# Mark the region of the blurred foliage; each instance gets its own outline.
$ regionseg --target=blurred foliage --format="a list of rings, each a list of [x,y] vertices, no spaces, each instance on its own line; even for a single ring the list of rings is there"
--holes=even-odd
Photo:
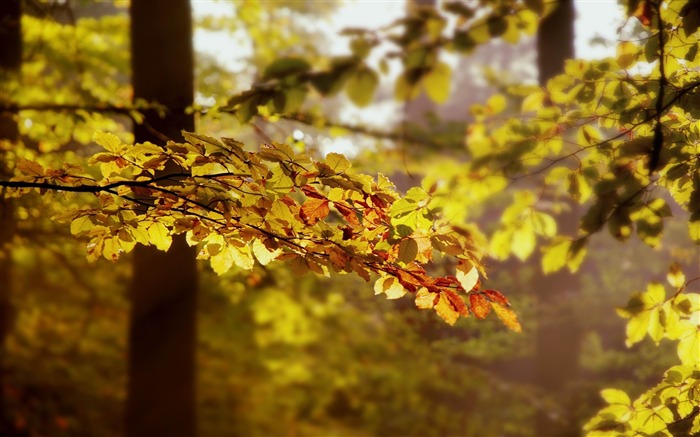
[[[533,435],[531,423],[536,409],[560,415],[562,400],[531,385],[529,375],[536,318],[527,284],[536,266],[505,260],[512,255],[523,261],[544,249],[543,270],[576,269],[586,257],[576,315],[587,333],[581,360],[585,374],[571,382],[569,393],[579,398],[576,420],[592,435],[681,435],[698,430],[698,301],[682,271],[697,269],[698,201],[697,15],[694,2],[656,2],[629,1],[629,15],[638,21],[639,40],[621,41],[615,59],[569,62],[565,75],[553,79],[544,89],[520,85],[473,108],[466,149],[460,147],[466,127],[431,121],[427,130],[416,125],[376,141],[374,132],[336,125],[321,109],[301,119],[314,126],[298,125],[300,112],[313,109],[306,98],[345,93],[351,102],[364,106],[373,102],[385,72],[365,61],[373,48],[387,44],[402,68],[392,93],[401,100],[413,97],[421,90],[438,103],[445,99],[456,74],[441,58],[443,50],[465,55],[497,36],[511,43],[536,29],[538,14],[547,13],[542,2],[445,2],[442,9],[418,8],[383,31],[356,29],[347,32],[353,53],[335,59],[302,42],[314,40],[314,22],[332,11],[333,2],[289,2],[277,7],[258,1],[235,2],[234,18],[200,17],[197,23],[206,29],[228,31],[255,47],[242,72],[233,74],[210,57],[198,57],[198,93],[217,98],[237,94],[200,117],[200,130],[245,138],[262,133],[241,128],[238,122],[250,121],[295,147],[295,152],[320,153],[325,139],[349,137],[372,144],[357,155],[354,165],[366,171],[422,176],[422,192],[435,191],[434,208],[453,223],[480,221],[488,235],[490,255],[507,263],[489,270],[492,287],[508,291],[524,325],[522,335],[512,336],[491,318],[476,325],[475,318],[461,318],[453,329],[407,300],[376,299],[367,284],[354,277],[296,277],[280,262],[216,275],[205,265],[201,269],[198,405],[202,435]],[[48,220],[70,208],[85,206],[86,197],[60,193],[49,202],[27,195],[16,203],[17,230],[13,242],[13,328],[6,345],[6,391],[13,425],[19,435],[121,435],[125,379],[124,357],[127,310],[122,286],[129,278],[128,262],[85,261],[83,244],[69,236],[67,227]],[[20,81],[2,81],[15,107],[24,147],[2,143],[12,156],[55,168],[70,162],[87,168],[87,158],[102,149],[92,141],[95,130],[112,132],[129,145],[131,121],[139,121],[138,106],[129,105],[127,17],[122,14],[73,19],[24,15],[24,60]],[[587,208],[580,235],[558,235],[557,219],[570,196]],[[614,239],[629,240],[620,245],[595,233],[607,226]],[[446,274],[456,266],[438,262],[431,273]],[[303,128],[304,140],[294,140],[287,126]],[[542,192],[556,193],[555,202],[543,202]],[[603,390],[604,406],[595,394],[606,385],[620,388]],[[613,312],[617,305],[627,324]],[[641,290],[626,303],[632,290]],[[96,170],[85,176],[100,178]]]

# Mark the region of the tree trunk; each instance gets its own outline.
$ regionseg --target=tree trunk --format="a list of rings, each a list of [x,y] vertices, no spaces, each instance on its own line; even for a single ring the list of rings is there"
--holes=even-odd
[[[567,385],[578,378],[582,333],[576,319],[575,308],[576,299],[580,291],[580,277],[563,270],[546,276],[541,273],[540,267],[536,265],[536,272],[532,284],[536,293],[539,323],[535,337],[535,383],[553,397],[561,407],[561,413],[555,413],[539,408],[536,417],[536,435],[549,436],[575,436],[580,434],[579,425],[574,419],[575,412],[567,399]],[[560,0],[555,10],[540,23],[537,35],[539,81],[541,85],[545,85],[548,79],[563,72],[565,59],[574,58],[574,9],[573,0]],[[575,236],[578,228],[578,208],[574,201],[568,201],[568,210],[557,217],[560,233]]]
[[[175,237],[169,252],[161,252],[152,247],[136,246],[134,253],[133,281],[130,288],[131,310],[129,331],[128,392],[126,411],[126,430],[129,437],[178,436],[196,436],[195,385],[195,362],[197,275],[195,260],[196,250],[188,246],[182,237]],[[181,140],[181,130],[194,130],[194,116],[185,112],[185,108],[193,103],[193,58],[191,14],[189,0],[131,0],[131,41],[134,100],[141,99],[165,105],[168,114],[161,118],[154,109],[145,111],[145,122],[134,127],[135,141],[163,144],[166,137],[173,140]]]
[[[0,435],[8,435],[12,433],[12,422],[8,416],[8,409],[6,405],[5,393],[7,369],[5,347],[6,339],[10,331],[13,311],[10,298],[12,287],[12,274],[11,245],[14,234],[14,206],[11,199],[0,196],[0,377]],[[0,105],[8,104],[10,99],[6,83],[19,77],[22,58],[21,9],[20,0],[3,0],[0,4],[0,43],[3,47],[0,51]],[[0,113],[0,140],[18,141],[19,137],[18,127],[12,113]],[[10,169],[6,167],[7,161],[4,150],[0,150],[0,175],[4,180],[10,176]]]

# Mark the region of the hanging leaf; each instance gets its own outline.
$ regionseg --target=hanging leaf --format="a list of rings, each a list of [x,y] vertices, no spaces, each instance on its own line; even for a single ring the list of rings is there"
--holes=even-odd
[[[496,314],[506,327],[516,332],[521,332],[522,330],[521,326],[519,322],[515,313],[509,308],[504,306],[499,303],[491,301],[491,306]]]
[[[444,62],[440,62],[432,68],[428,74],[426,74],[422,81],[423,88],[428,96],[436,103],[443,103],[447,101],[450,95],[452,70],[450,66]]]
[[[490,313],[491,307],[488,301],[482,294],[477,292],[478,293],[471,293],[469,296],[470,304],[472,313],[479,319],[485,319],[488,315]]]
[[[469,261],[460,259],[456,267],[456,277],[464,289],[465,293],[471,291],[477,284],[479,279],[479,275],[478,271],[474,265]]]
[[[379,77],[375,71],[367,67],[362,67],[355,72],[348,80],[346,86],[346,93],[353,103],[361,107],[365,106],[372,102],[375,91],[379,83]]]

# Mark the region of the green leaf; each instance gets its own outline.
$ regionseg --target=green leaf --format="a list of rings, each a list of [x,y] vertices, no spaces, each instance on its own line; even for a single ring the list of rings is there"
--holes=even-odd
[[[399,244],[398,251],[398,260],[403,263],[407,264],[413,261],[416,257],[418,253],[418,245],[415,239],[408,237],[401,240]]]
[[[346,85],[346,93],[353,103],[361,107],[365,106],[372,102],[375,91],[379,83],[379,77],[375,71],[366,67],[364,67],[357,70],[349,79]]]
[[[305,59],[289,57],[276,60],[266,68],[263,74],[263,79],[280,78],[309,71],[311,66]]]
[[[427,95],[436,103],[443,103],[447,101],[450,95],[452,70],[449,65],[443,62],[439,62],[423,79],[422,84]]]

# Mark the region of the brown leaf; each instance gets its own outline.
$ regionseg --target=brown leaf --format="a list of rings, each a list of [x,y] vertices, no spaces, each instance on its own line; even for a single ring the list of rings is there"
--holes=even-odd
[[[483,290],[483,292],[489,300],[500,304],[505,306],[509,306],[509,302],[508,300],[503,294],[496,290],[486,289],[488,290]]]
[[[39,177],[44,176],[44,170],[42,166],[38,163],[34,161],[28,160],[23,158],[19,158],[16,165],[16,169],[25,174],[32,176]]]

